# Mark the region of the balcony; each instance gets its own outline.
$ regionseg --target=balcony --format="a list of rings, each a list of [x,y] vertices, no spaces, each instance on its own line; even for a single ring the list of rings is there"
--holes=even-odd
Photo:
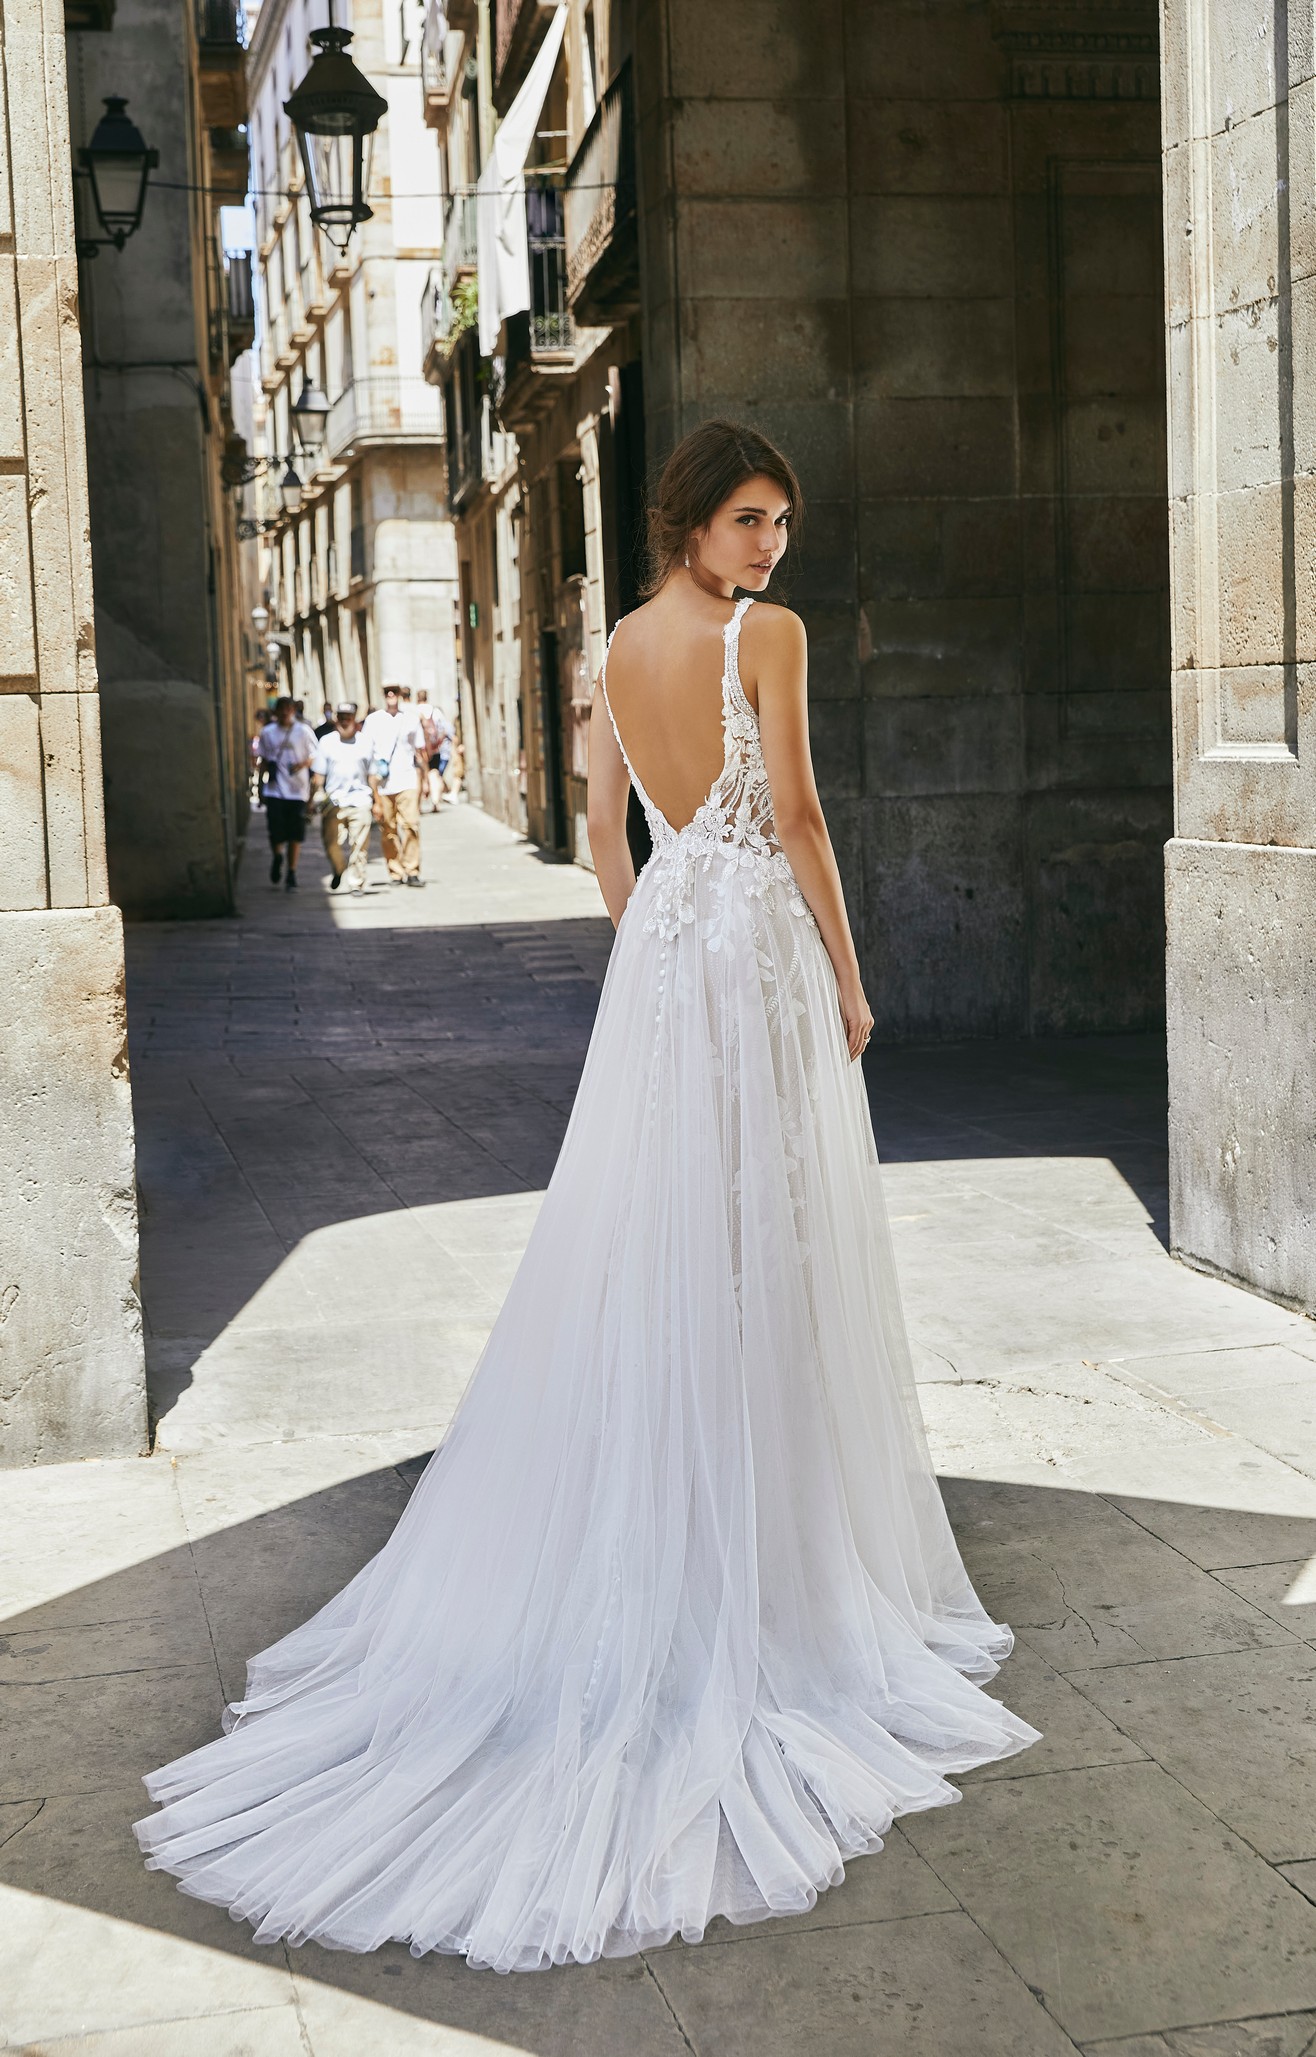
[[[469,276],[459,282],[454,292],[450,292],[442,265],[430,268],[420,299],[421,337],[421,375],[432,387],[440,384],[446,367],[462,334],[476,325],[476,293],[474,276]]]
[[[527,183],[526,200],[531,296],[531,311],[507,319],[507,346],[499,410],[505,427],[517,434],[530,430],[551,402],[554,381],[575,369],[575,322],[567,297],[567,276],[561,188],[545,180]]]
[[[255,323],[251,252],[228,253],[225,259],[226,341],[228,363],[234,362],[254,341]]]
[[[473,275],[477,269],[476,199],[473,193],[449,195],[445,207],[443,247],[443,268],[449,294],[463,277]]]
[[[639,281],[633,100],[629,59],[607,88],[568,170],[564,188],[564,215],[567,298],[577,322],[605,327],[639,310]]]
[[[246,20],[240,0],[195,0],[195,26],[198,48],[199,86],[203,124],[212,129],[235,130],[246,121],[248,112],[244,60]]]
[[[446,52],[449,24],[444,0],[429,0],[423,29],[421,47],[421,76],[423,116],[427,126],[434,128],[441,127],[449,106],[454,82],[448,68]]]
[[[458,514],[480,482],[482,474],[482,423],[488,402],[483,391],[477,339],[469,329],[457,337],[444,380],[444,397],[447,425],[447,456],[449,509],[454,514]]]
[[[367,443],[440,443],[443,437],[443,414],[440,394],[421,377],[375,376],[352,381],[332,404],[326,428],[326,456],[337,463],[355,448]]]

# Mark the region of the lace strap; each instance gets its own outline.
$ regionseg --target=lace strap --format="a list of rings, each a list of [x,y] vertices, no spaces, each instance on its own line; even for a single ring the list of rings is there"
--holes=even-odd
[[[736,604],[732,616],[724,626],[725,659],[723,677],[723,722],[731,711],[743,708],[751,712],[740,675],[738,654],[741,628],[747,611],[754,603],[754,596],[744,596]]]

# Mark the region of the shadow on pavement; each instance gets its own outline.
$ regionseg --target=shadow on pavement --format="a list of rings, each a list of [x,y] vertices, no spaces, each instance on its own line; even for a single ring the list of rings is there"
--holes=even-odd
[[[217,1971],[213,1952],[273,1974],[291,1966],[312,2050],[393,2049],[387,2014],[342,2012],[351,1995],[391,2010],[399,2049],[413,2050],[400,2016],[471,2032],[480,2051],[521,2050],[539,2057],[675,2057],[681,2052],[901,2049],[905,2057],[943,2057],[954,2048],[1046,2057],[1081,2040],[1316,2006],[1316,1909],[1274,1864],[1316,1855],[1311,1728],[1303,1740],[1300,1707],[1316,1673],[1316,1606],[1285,1607],[1294,1564],[1316,1547],[1312,1519],[957,1478],[945,1482],[951,1512],[985,1605],[1014,1624],[1022,1642],[998,1684],[1004,1698],[1046,1732],[1034,1752],[971,1777],[962,1807],[912,1818],[810,1913],[754,1931],[716,1925],[703,1952],[676,1944],[648,1958],[506,1979],[392,1945],[369,1957],[254,1947],[245,1928],[142,1868],[128,1823],[147,1809],[139,1774],[214,1737],[222,1700],[240,1691],[243,1660],[320,1606],[387,1538],[422,1463],[420,1459],[367,1473],[226,1526],[197,1480],[189,1543],[67,1592],[4,1622],[0,1669],[10,1712],[0,1829],[0,1885],[60,1906],[6,1899],[10,1949],[28,1940],[8,1977],[7,2022],[77,2020],[127,2025],[276,2003],[268,1980],[253,1993],[248,1970]],[[846,2040],[810,2040],[843,1998]],[[108,1916],[112,1929],[80,1930],[67,1908]]]

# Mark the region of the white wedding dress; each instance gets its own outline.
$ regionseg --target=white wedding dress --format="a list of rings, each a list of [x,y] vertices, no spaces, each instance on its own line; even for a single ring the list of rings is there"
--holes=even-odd
[[[135,1829],[149,1865],[255,1925],[256,1936],[368,1951],[391,1937],[507,1971],[620,1954],[702,1932],[715,1914],[740,1922],[808,1909],[854,1855],[876,1851],[895,1815],[957,1800],[947,1776],[1027,1747],[1037,1732],[980,1690],[1012,1645],[972,1593],[929,1464],[911,1372],[861,1071],[848,1058],[832,967],[774,832],[756,719],[738,677],[741,601],[724,635],[724,769],[692,823],[676,833],[642,792],[655,848],[621,921],[569,1130],[525,1255],[454,1423],[386,1547],[314,1618],[250,1662],[246,1698],[226,1714],[226,1734],[145,1780],[160,1809]]]

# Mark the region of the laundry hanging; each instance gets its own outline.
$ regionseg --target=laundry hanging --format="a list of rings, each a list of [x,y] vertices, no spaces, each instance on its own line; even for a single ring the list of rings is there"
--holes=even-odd
[[[482,356],[494,355],[503,321],[510,315],[531,309],[531,291],[524,172],[565,31],[567,8],[559,5],[526,79],[498,130],[476,189],[479,345]]]

